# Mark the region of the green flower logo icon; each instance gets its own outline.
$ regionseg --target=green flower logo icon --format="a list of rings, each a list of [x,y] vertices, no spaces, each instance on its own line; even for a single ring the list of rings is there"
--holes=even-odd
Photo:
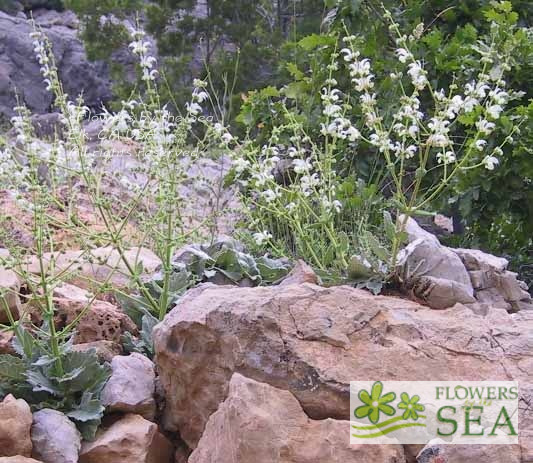
[[[419,395],[415,395],[410,399],[408,394],[404,392],[401,395],[401,401],[398,405],[399,409],[405,410],[402,416],[404,420],[411,418],[416,420],[420,417],[417,412],[421,412],[425,410],[424,406],[418,403],[420,399]]]
[[[360,400],[366,405],[361,406],[355,409],[354,414],[357,418],[361,419],[367,416],[371,422],[375,425],[379,420],[380,411],[389,416],[394,415],[395,409],[388,404],[396,399],[396,395],[394,392],[390,392],[382,396],[383,389],[383,385],[379,380],[372,385],[371,395],[364,389],[360,391],[358,395]]]

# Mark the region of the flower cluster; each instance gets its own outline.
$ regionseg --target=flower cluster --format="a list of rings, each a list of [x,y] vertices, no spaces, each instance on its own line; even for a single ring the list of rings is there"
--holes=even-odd
[[[151,44],[145,40],[145,32],[139,28],[132,28],[130,31],[133,40],[129,45],[133,53],[139,57],[139,63],[141,67],[142,73],[141,79],[146,82],[155,80],[158,74],[157,70],[153,68],[156,61],[155,57],[149,55],[149,51]]]

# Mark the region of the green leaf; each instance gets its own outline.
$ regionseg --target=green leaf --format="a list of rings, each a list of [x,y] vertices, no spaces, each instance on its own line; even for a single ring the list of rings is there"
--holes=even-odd
[[[265,256],[256,259],[256,263],[263,283],[272,283],[277,281],[283,278],[290,270],[290,266],[279,259],[272,259]]]

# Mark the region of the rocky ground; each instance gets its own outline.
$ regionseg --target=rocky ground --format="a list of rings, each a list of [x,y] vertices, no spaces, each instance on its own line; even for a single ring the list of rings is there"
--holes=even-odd
[[[506,261],[477,251],[444,249],[433,236],[411,225],[412,243],[432,248],[426,255],[442,259],[424,274],[433,285],[426,291],[424,304],[398,297],[378,296],[347,286],[327,288],[320,286],[317,278],[303,262],[278,286],[248,288],[204,284],[189,291],[155,330],[155,357],[153,362],[140,354],[121,355],[120,336],[124,331],[135,331],[135,326],[116,304],[100,299],[82,320],[75,341],[77,350],[95,346],[100,356],[111,363],[112,375],[102,394],[107,414],[94,442],[84,442],[72,422],[62,413],[47,409],[32,414],[27,403],[8,395],[0,405],[0,462],[76,463],[145,463],[270,462],[303,463],[352,461],[388,463],[533,462],[532,374],[533,370],[533,312],[530,298],[514,275],[506,270]],[[496,446],[348,445],[349,381],[376,377],[385,380],[517,380],[521,388],[520,445]],[[86,290],[66,284],[54,294],[59,319],[68,322],[78,311]],[[81,271],[97,279],[104,279],[113,259],[104,264],[84,267]],[[153,272],[160,262],[151,252],[142,252],[146,272]],[[0,271],[0,283],[15,289],[20,283],[11,272]],[[11,351],[5,333],[0,344],[0,352]],[[9,304],[20,311],[20,301],[13,297]],[[103,248],[94,252],[112,254]]]

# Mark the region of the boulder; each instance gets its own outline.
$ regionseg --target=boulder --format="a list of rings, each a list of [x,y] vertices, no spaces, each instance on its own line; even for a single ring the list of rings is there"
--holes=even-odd
[[[522,463],[520,445],[457,445],[433,444],[430,442],[417,456],[417,463],[466,463],[470,462],[517,463]]]
[[[98,431],[95,442],[84,442],[81,450],[79,463],[170,463],[172,459],[173,449],[169,441],[160,433],[156,424],[146,420],[138,415],[128,414],[110,426]]]
[[[5,249],[0,249],[0,323],[6,323],[9,319],[6,310],[4,300],[14,319],[18,319],[20,311],[20,299],[18,294],[20,290],[21,284],[17,274],[13,271],[4,267],[2,263],[5,260],[9,258],[9,252]]]
[[[441,245],[436,237],[419,226],[414,219],[410,218],[405,222],[405,230],[409,239],[409,243],[399,256],[405,257],[402,270],[403,278],[407,287],[413,290],[414,295],[421,299],[433,308],[442,309],[450,307],[457,303],[475,303],[474,290],[468,273],[460,257],[447,247]],[[400,216],[398,220],[403,221],[405,216]]]
[[[16,399],[11,395],[7,395],[0,404],[0,456],[31,456],[32,448],[32,442],[30,437],[30,433],[32,424],[32,414],[29,405],[22,399]]]
[[[103,389],[101,397],[102,403],[109,411],[115,412],[134,413],[140,415],[149,420],[153,420],[155,416],[156,406],[154,397],[155,387],[155,375],[154,366],[151,360],[141,354],[133,353],[128,356],[115,356],[111,363],[112,373],[110,378]]]
[[[56,273],[63,272],[68,269],[73,273],[70,278],[70,283],[85,289],[90,289],[92,280],[102,283],[107,281],[115,287],[125,288],[130,281],[130,276],[126,265],[116,250],[111,247],[95,248],[89,252],[83,251],[66,251],[44,254],[45,270],[48,270],[49,263],[53,260]],[[142,267],[144,271],[140,278],[147,278],[161,266],[161,261],[150,249],[132,247],[124,252],[125,259],[132,268]],[[40,274],[39,261],[34,257],[28,260],[26,269],[29,273]]]
[[[163,422],[168,431],[177,431],[191,449],[197,446],[209,418],[228,396],[230,380],[235,372],[292,393],[308,416],[314,420],[345,419],[349,405],[349,382],[358,379],[408,380],[515,380],[530,384],[533,367],[533,349],[531,343],[533,311],[526,311],[512,315],[503,310],[490,308],[486,315],[478,315],[460,303],[446,310],[436,311],[404,299],[372,295],[365,291],[344,286],[325,288],[310,284],[248,288],[206,286],[195,288],[184,295],[176,306],[154,330],[155,362],[166,401]]]
[[[78,459],[79,451],[81,447],[81,435],[72,421],[62,413],[58,411],[50,409],[43,409],[33,414],[33,425],[31,431],[31,438],[33,445],[33,449],[32,456],[40,460],[44,463],[77,463]]]
[[[330,463],[354,461],[365,463],[399,463],[404,461],[404,453],[402,445],[349,445],[349,421],[328,419],[316,421],[309,418],[291,393],[247,378],[236,373],[232,376],[229,386],[228,396],[215,413],[210,417],[203,435],[196,448],[189,458],[188,463],[202,463],[211,462],[224,463],[243,462],[266,463],[307,463],[326,462]]]

